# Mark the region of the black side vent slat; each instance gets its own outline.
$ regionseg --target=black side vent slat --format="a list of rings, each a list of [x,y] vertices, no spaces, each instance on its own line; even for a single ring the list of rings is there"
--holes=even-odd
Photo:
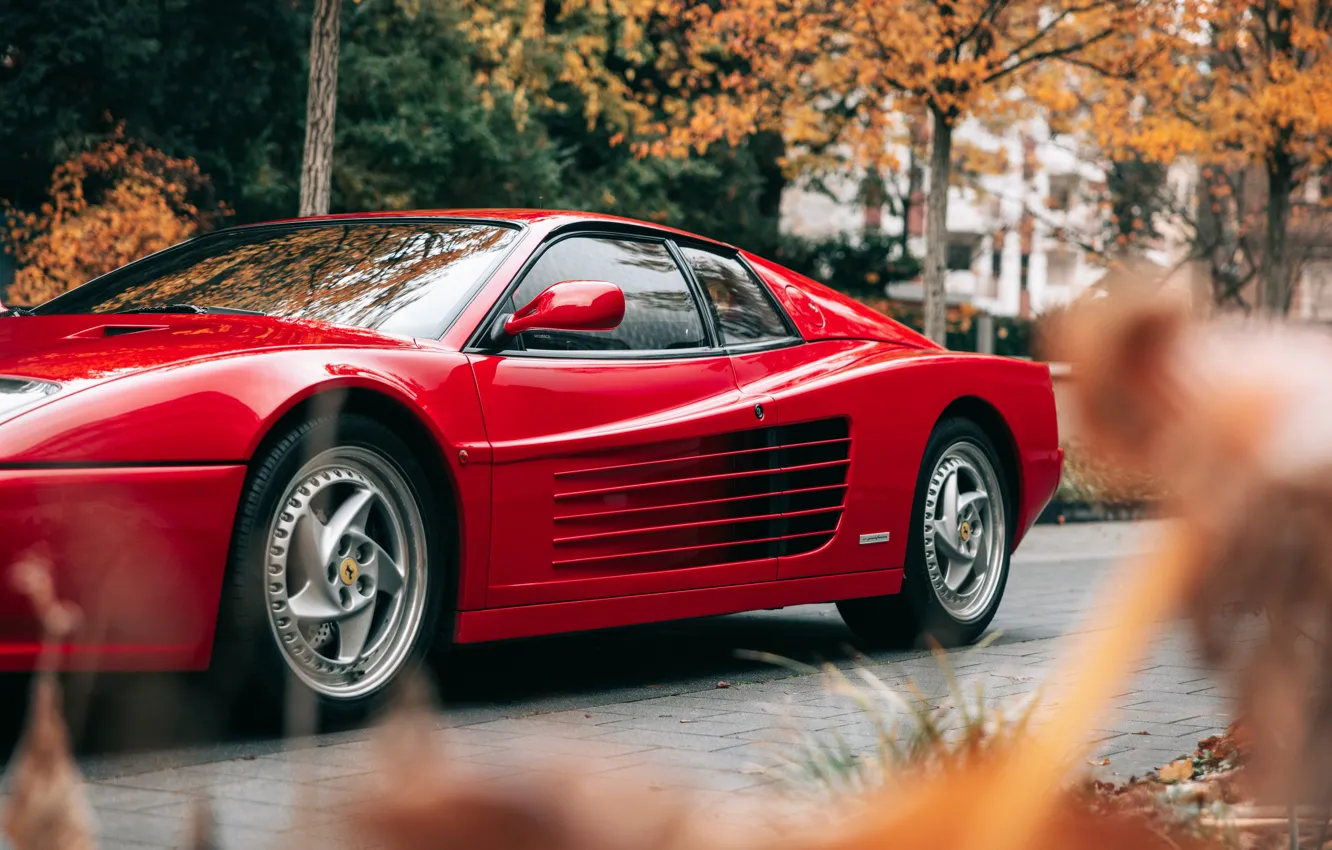
[[[801,466],[849,461],[851,445],[848,422],[844,419],[827,419],[776,427],[778,444],[782,446],[776,459],[783,468],[796,470],[784,474],[783,490],[847,484],[849,467],[845,464],[800,471]],[[842,506],[847,491],[843,488],[790,494],[780,497],[782,513],[782,539],[777,542],[777,556],[789,556],[813,551],[830,542],[841,520],[841,511],[802,516],[803,511]]]
[[[555,473],[555,566],[561,569],[603,569],[615,564],[631,564],[640,571],[733,563],[812,552],[829,543],[837,533],[846,499],[852,444],[847,419],[829,419],[720,434],[635,455],[590,455]]]
[[[778,427],[780,444],[792,446],[797,444],[840,439],[847,439],[849,435],[849,427],[846,419],[826,419],[788,425]]]

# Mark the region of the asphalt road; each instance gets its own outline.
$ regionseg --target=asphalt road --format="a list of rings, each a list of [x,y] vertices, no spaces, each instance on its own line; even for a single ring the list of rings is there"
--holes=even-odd
[[[780,610],[462,648],[435,674],[444,710],[463,713],[498,710],[517,715],[641,700],[648,697],[713,688],[717,682],[761,682],[790,676],[786,669],[736,656],[738,651],[762,652],[808,663],[847,660],[857,652],[854,639],[831,605],[808,605]],[[79,750],[96,770],[133,768],[139,760],[160,761],[166,752],[188,748],[196,754],[249,752],[262,748],[279,731],[247,726],[217,715],[202,677],[185,675],[102,675],[98,677],[72,676],[67,683],[70,718]],[[1017,553],[1007,592],[992,630],[1000,632],[999,645],[1059,636],[1083,620],[1094,600],[1096,585],[1122,555],[1142,549],[1152,530],[1150,522],[1036,527]],[[23,680],[9,676],[0,692],[0,748],[11,749],[24,709]],[[872,661],[888,663],[920,653],[870,653]]]

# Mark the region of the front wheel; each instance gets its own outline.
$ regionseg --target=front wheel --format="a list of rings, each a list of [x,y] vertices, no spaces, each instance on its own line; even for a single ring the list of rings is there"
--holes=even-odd
[[[857,636],[872,643],[905,645],[928,637],[948,647],[973,642],[985,631],[998,609],[1008,573],[1011,535],[1008,509],[1011,501],[994,447],[985,432],[971,420],[949,419],[937,426],[929,441],[918,478],[908,542],[902,591],[898,595],[843,601],[837,606],[847,624]]]
[[[386,426],[361,415],[348,414],[301,424],[275,443],[251,474],[238,518],[214,665],[231,686],[247,685],[263,698],[249,709],[266,712],[283,703],[293,679],[318,701],[325,712],[358,714],[375,702],[395,679],[424,659],[434,635],[442,582],[430,567],[438,555],[431,524],[434,503],[428,479],[406,445]]]

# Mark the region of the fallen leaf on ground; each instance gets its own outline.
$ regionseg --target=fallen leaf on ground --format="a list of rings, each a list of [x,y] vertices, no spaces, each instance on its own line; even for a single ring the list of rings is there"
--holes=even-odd
[[[1184,781],[1191,779],[1193,774],[1193,764],[1191,759],[1184,758],[1176,760],[1157,770],[1158,778],[1165,782]]]
[[[1110,764],[1110,758],[1103,758],[1099,760],[1092,760],[1088,761],[1088,764],[1094,766],[1105,766]]]

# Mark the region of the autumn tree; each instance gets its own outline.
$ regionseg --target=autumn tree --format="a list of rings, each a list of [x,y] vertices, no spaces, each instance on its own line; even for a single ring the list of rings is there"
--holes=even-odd
[[[869,172],[893,165],[892,149],[906,133],[900,115],[923,111],[931,123],[925,283],[925,331],[934,339],[943,341],[946,220],[953,133],[964,118],[1012,108],[1010,93],[1028,81],[1030,72],[1055,60],[1106,67],[1121,73],[1147,39],[1126,35],[1152,32],[1147,19],[1164,14],[1160,0],[719,0],[563,0],[553,21],[543,0],[471,0],[474,37],[491,47],[496,60],[491,78],[519,91],[549,96],[541,84],[556,80],[596,93],[591,107],[611,111],[626,124],[639,153],[680,157],[723,140],[734,144],[762,130],[782,133],[795,169],[832,155]],[[537,64],[521,45],[537,44],[555,22],[580,21],[586,26],[567,41],[553,63]]]
[[[1154,57],[1152,65],[1125,87],[1110,86],[1092,113],[1092,125],[1106,146],[1153,162],[1168,163],[1183,155],[1201,164],[1199,225],[1216,237],[1205,242],[1231,246],[1226,260],[1249,266],[1248,271],[1231,269],[1230,293],[1256,275],[1259,282],[1259,304],[1267,313],[1284,314],[1290,309],[1300,252],[1290,238],[1303,225],[1297,190],[1327,162],[1332,145],[1332,3],[1327,0],[1262,0],[1258,2],[1191,0],[1178,5],[1173,48]],[[1261,225],[1251,229],[1248,220],[1252,211],[1260,211]],[[1250,173],[1261,174],[1261,187],[1251,187]]]
[[[19,269],[7,296],[22,304],[36,304],[134,260],[177,243],[215,225],[228,211],[212,200],[211,185],[193,160],[174,158],[129,139],[119,127],[111,137],[55,168],[50,184],[48,201],[35,211],[24,211],[5,204],[3,210],[8,221],[10,245]]]
[[[728,50],[742,54],[754,66],[751,73],[729,77],[718,95],[689,110],[689,119],[676,122],[674,138],[731,135],[773,120],[781,121],[794,145],[817,148],[831,144],[848,151],[853,162],[864,165],[883,160],[898,112],[920,108],[930,117],[926,234],[924,330],[933,340],[944,340],[944,290],[947,207],[955,128],[965,118],[1012,111],[1022,89],[1040,84],[1034,73],[1053,63],[1078,63],[1124,74],[1150,44],[1127,38],[1160,12],[1147,0],[841,0],[733,0],[715,14],[697,14],[695,44],[715,54]]]

